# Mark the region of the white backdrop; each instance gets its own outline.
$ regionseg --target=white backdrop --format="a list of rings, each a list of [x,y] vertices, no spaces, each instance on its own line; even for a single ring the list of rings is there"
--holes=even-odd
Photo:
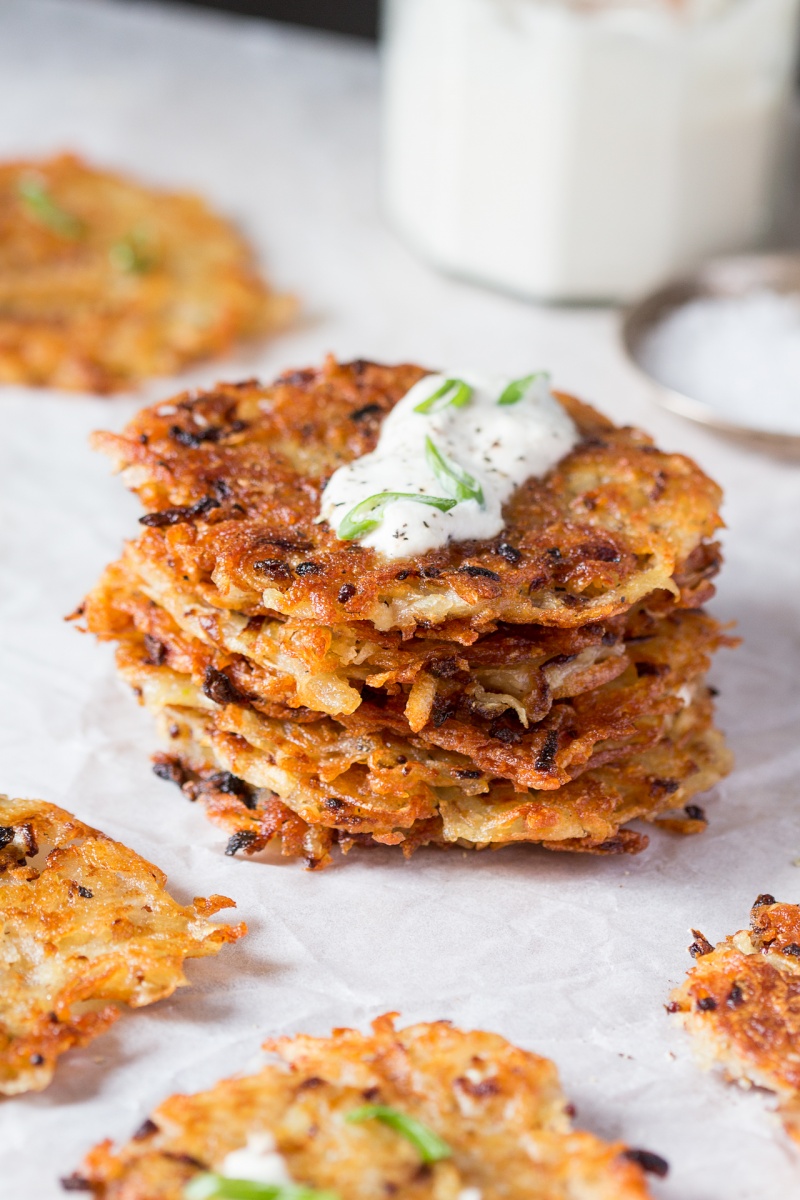
[[[671,1026],[661,1006],[687,966],[690,924],[714,939],[743,926],[757,892],[800,901],[798,793],[800,470],[736,449],[660,411],[618,347],[617,316],[603,310],[544,310],[441,278],[413,259],[380,220],[377,192],[377,64],[373,48],[341,39],[185,10],[87,0],[4,0],[0,7],[0,155],[38,153],[69,147],[162,183],[196,188],[239,221],[258,245],[277,282],[303,297],[303,325],[256,354],[189,374],[192,383],[315,363],[325,353],[523,373],[538,366],[618,420],[640,423],[664,446],[692,453],[726,487],[726,565],[713,611],[738,622],[745,646],[719,657],[720,718],[736,752],[737,770],[705,803],[712,824],[706,836],[683,841],[655,831],[648,852],[633,860],[584,859],[524,849],[474,855],[422,851],[409,864],[391,850],[355,851],[344,864],[314,877],[293,864],[224,858],[224,838],[176,790],[151,775],[148,758],[156,743],[149,720],[113,674],[111,652],[62,622],[135,526],[138,507],[85,442],[93,427],[119,428],[141,402],[175,391],[173,382],[154,385],[141,397],[103,400],[9,388],[0,390],[0,789],[59,803],[161,864],[179,898],[218,891],[234,896],[252,934],[214,960],[189,965],[193,985],[163,1004],[124,1016],[107,1036],[65,1058],[50,1090],[0,1104],[3,1197],[56,1200],[57,1183],[101,1137],[126,1138],[161,1098],[255,1065],[262,1036],[364,1023],[384,1009],[493,1029],[556,1060],[584,1127],[664,1154],[673,1170],[653,1191],[664,1200],[775,1200],[800,1193],[800,1164],[761,1093],[746,1094],[696,1070],[685,1036]]]

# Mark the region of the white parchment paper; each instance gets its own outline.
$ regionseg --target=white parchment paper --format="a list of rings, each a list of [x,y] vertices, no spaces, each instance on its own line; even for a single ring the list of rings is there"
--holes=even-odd
[[[778,1200],[800,1194],[800,1164],[761,1093],[744,1093],[697,1071],[684,1035],[670,1026],[662,1004],[688,965],[689,926],[696,925],[712,940],[743,926],[757,892],[800,901],[798,785],[800,696],[800,470],[738,449],[661,412],[619,350],[615,316],[604,311],[545,310],[443,279],[413,259],[381,221],[377,196],[377,60],[366,44],[177,8],[83,0],[5,0],[0,6],[0,155],[71,148],[160,182],[199,189],[242,224],[261,249],[275,280],[303,297],[305,321],[262,351],[185,377],[192,383],[301,366],[327,353],[524,373],[539,366],[616,418],[650,428],[665,447],[688,451],[727,488],[727,562],[713,610],[740,625],[744,648],[718,656],[719,714],[737,756],[737,771],[706,802],[711,829],[692,841],[654,832],[648,852],[632,860],[583,859],[526,849],[480,854],[421,852],[409,863],[390,850],[354,852],[344,864],[314,877],[293,864],[224,858],[224,839],[176,790],[153,776],[148,761],[156,743],[149,719],[113,675],[112,653],[62,621],[135,528],[138,507],[85,442],[93,427],[119,428],[140,403],[176,391],[173,382],[153,385],[139,398],[103,400],[9,388],[0,390],[0,789],[58,802],[161,864],[180,898],[220,891],[235,897],[252,933],[240,943],[188,968],[193,984],[165,1003],[125,1015],[108,1035],[66,1057],[48,1091],[0,1104],[0,1194],[4,1200],[53,1200],[87,1148],[103,1137],[126,1138],[155,1104],[175,1090],[195,1090],[256,1063],[262,1036],[364,1023],[383,1010],[398,1009],[409,1020],[438,1018],[493,1029],[556,1060],[584,1127],[666,1155],[673,1171],[653,1192],[664,1200]]]

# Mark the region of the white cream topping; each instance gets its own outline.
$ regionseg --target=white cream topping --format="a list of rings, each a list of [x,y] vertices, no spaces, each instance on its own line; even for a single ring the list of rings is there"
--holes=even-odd
[[[229,1178],[275,1185],[287,1185],[293,1182],[283,1157],[277,1150],[274,1137],[267,1131],[248,1135],[246,1146],[229,1153],[218,1168],[220,1174]]]
[[[376,527],[357,536],[360,543],[391,559],[413,556],[455,540],[492,538],[503,529],[502,506],[516,488],[530,477],[543,475],[575,445],[579,436],[574,423],[550,391],[549,377],[541,371],[532,377],[515,403],[497,403],[513,380],[507,377],[480,377],[471,372],[450,372],[423,377],[398,403],[383,421],[376,450],[336,470],[323,492],[319,520],[327,520],[340,537],[348,529],[342,525],[355,506],[381,493],[403,493],[456,503],[445,512],[428,503],[401,498],[388,501],[382,511],[363,514],[378,519]],[[449,379],[465,383],[472,392],[461,406],[446,401],[456,393],[454,387],[423,413],[415,410],[444,386]]]

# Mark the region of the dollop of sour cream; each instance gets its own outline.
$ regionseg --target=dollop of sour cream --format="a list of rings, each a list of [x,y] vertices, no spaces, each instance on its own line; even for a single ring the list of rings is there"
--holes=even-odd
[[[414,556],[453,541],[491,538],[503,529],[502,506],[520,484],[530,477],[543,475],[578,443],[579,434],[573,421],[552,394],[548,374],[539,371],[520,380],[503,377],[481,377],[472,372],[449,372],[425,376],[399,401],[382,423],[377,449],[336,470],[323,491],[318,521],[327,521],[340,537],[354,539],[390,559]],[[389,493],[391,498],[370,506],[366,502]],[[409,497],[430,497],[430,502],[417,500]]]
[[[277,1151],[275,1140],[271,1133],[265,1131],[249,1135],[245,1147],[230,1152],[219,1166],[219,1173],[228,1178],[282,1186],[293,1184],[284,1157]]]

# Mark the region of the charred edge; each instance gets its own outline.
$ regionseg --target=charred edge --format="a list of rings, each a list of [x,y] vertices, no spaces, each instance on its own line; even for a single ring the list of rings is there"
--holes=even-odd
[[[654,777],[650,781],[650,788],[651,794],[656,795],[660,793],[667,795],[675,793],[680,787],[680,781],[674,779]]]
[[[635,669],[638,677],[656,677],[665,674],[668,669],[661,665],[647,661],[634,662]]]
[[[380,405],[372,403],[364,406],[350,413],[350,419],[357,422],[378,415],[383,411]]]
[[[535,769],[539,771],[551,771],[553,768],[558,747],[558,734],[557,730],[550,730],[546,735],[543,745],[535,761]]]
[[[688,948],[690,954],[694,959],[705,956],[713,952],[714,947],[698,929],[692,929],[692,934],[695,940]]]
[[[487,568],[470,564],[466,564],[458,568],[458,573],[462,573],[475,578],[487,578],[495,581],[499,581],[500,577],[497,573]]]
[[[686,814],[690,819],[706,822],[707,819],[703,808],[697,805],[690,804],[685,806],[684,810]]]
[[[151,1118],[146,1118],[143,1122],[133,1134],[132,1141],[139,1141],[147,1139],[159,1130],[158,1126]]]
[[[0,826],[0,849],[3,848],[14,840],[15,836],[15,830],[13,826]]]
[[[176,759],[168,758],[167,757],[154,760],[152,769],[154,774],[165,781],[173,783],[180,787],[187,781],[187,775],[185,770],[181,763]]]
[[[641,1167],[644,1171],[662,1178],[666,1177],[669,1171],[669,1164],[664,1158],[650,1151],[633,1148],[629,1148],[622,1152],[622,1156]]]
[[[523,732],[520,728],[515,728],[505,723],[505,718],[501,717],[490,725],[489,730],[489,736],[507,745],[516,745],[522,740]]]
[[[800,957],[800,944],[796,943],[790,943],[782,948],[781,953],[792,956]]]
[[[234,795],[243,800],[251,795],[251,789],[249,784],[229,771],[219,771],[210,776],[208,781],[217,791]]]
[[[94,893],[88,888],[82,885],[78,885],[77,888],[78,893],[82,898],[89,899],[93,898]]]
[[[151,665],[160,666],[164,664],[167,658],[167,647],[157,638],[150,634],[145,634],[143,639],[147,656],[147,660]]]
[[[744,1001],[744,995],[740,986],[736,983],[734,983],[731,988],[726,1000],[727,1007],[734,1009],[740,1006]]]
[[[476,779],[480,778],[482,774],[481,770],[471,769],[455,769],[454,774],[457,778],[465,780]]]
[[[431,719],[435,728],[439,728],[449,719],[456,714],[458,707],[457,701],[451,698],[445,698],[438,695],[434,697]]]
[[[253,570],[264,575],[269,579],[274,580],[288,580],[292,578],[292,571],[290,565],[281,559],[270,558],[272,559],[262,559],[256,560],[253,564]]]
[[[518,564],[521,560],[523,556],[521,550],[506,542],[500,542],[496,548],[496,553],[512,565]]]
[[[249,698],[240,691],[224,672],[218,670],[212,666],[208,666],[205,671],[202,691],[209,699],[222,706],[232,704],[245,705],[249,703]]]
[[[163,527],[191,521],[195,517],[204,517],[212,510],[220,507],[220,501],[213,497],[207,496],[192,505],[171,508],[148,514],[139,518],[139,523],[149,527]]]
[[[664,1006],[667,1013],[671,1015],[675,1014],[682,1011],[681,1006],[678,1002],[674,1001],[670,1001]]]
[[[77,1174],[72,1175],[61,1178],[59,1182],[63,1190],[72,1192],[75,1191],[90,1192],[94,1190],[93,1185],[90,1180]]]
[[[226,856],[233,856],[240,850],[245,850],[255,841],[257,836],[254,832],[246,830],[237,830],[230,838],[226,846],[225,853]]]
[[[717,1008],[717,1002],[713,997],[709,996],[701,997],[697,1000],[697,1009],[703,1012],[715,1011]]]
[[[452,678],[459,674],[460,670],[457,659],[454,655],[450,657],[435,659],[427,664],[427,669],[434,677],[441,678]]]
[[[773,895],[766,893],[758,895],[753,905],[753,908],[763,907],[772,905],[776,903],[775,897]]]
[[[303,576],[321,574],[324,570],[324,566],[319,563],[311,561],[307,561],[298,564],[294,569],[297,575],[303,577]]]

